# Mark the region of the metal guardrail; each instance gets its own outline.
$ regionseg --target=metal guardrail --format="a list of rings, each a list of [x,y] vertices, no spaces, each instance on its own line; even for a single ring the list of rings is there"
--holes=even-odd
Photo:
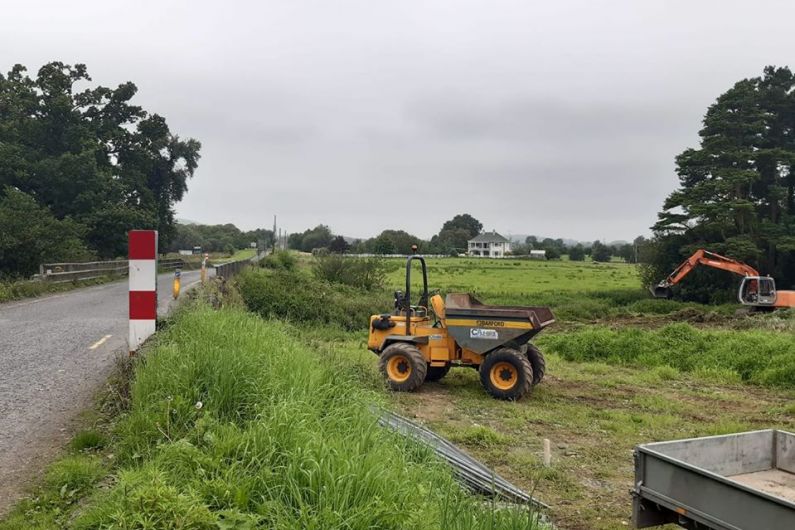
[[[216,277],[221,277],[227,280],[240,272],[248,266],[255,264],[268,255],[269,251],[263,251],[251,258],[213,265],[216,271]]]
[[[41,264],[39,274],[33,277],[37,280],[57,283],[73,281],[86,280],[115,275],[124,276],[128,274],[129,270],[128,260],[110,260],[106,261],[77,262],[65,263],[53,263]],[[157,266],[162,270],[171,270],[181,267],[185,264],[182,259],[160,259]]]
[[[81,280],[85,280],[114,275],[126,275],[128,272],[128,260],[112,260],[110,261],[76,262],[70,263],[49,263],[40,265],[40,273],[35,279],[56,283]]]
[[[178,268],[185,268],[186,263],[183,259],[179,258],[172,258],[168,259],[158,259],[158,268],[162,270],[172,270]]]

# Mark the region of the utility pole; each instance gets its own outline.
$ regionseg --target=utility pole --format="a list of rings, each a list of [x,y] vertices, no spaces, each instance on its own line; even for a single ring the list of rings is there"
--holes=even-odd
[[[274,215],[273,225],[272,242],[272,243],[273,250],[274,254],[277,249],[277,232],[276,215]]]

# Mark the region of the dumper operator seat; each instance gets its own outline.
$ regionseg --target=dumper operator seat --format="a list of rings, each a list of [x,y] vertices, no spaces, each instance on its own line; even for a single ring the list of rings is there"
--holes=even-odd
[[[431,297],[430,301],[439,327],[445,327],[445,304],[443,299],[441,295],[437,294]]]

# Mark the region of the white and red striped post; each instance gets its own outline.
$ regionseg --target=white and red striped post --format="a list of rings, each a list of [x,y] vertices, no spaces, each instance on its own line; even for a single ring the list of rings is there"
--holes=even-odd
[[[158,232],[154,230],[132,230],[128,232],[129,266],[129,349],[131,353],[137,350],[148,337],[155,333],[157,312],[157,270]]]

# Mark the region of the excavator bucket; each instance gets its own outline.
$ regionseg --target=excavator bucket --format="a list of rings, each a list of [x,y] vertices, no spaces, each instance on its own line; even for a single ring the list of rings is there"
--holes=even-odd
[[[670,299],[672,296],[671,288],[666,285],[654,285],[649,288],[650,292],[655,298]]]

